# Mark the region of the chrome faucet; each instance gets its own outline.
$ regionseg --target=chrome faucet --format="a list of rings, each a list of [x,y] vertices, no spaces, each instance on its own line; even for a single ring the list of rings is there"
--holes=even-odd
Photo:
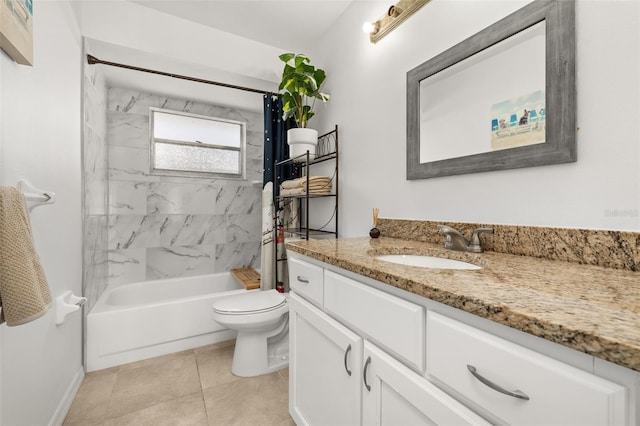
[[[483,252],[483,250],[479,236],[480,233],[492,233],[494,232],[493,228],[479,228],[474,231],[470,242],[457,230],[452,227],[445,225],[437,225],[438,232],[446,237],[444,247],[447,249],[459,251],[465,251],[477,253]]]

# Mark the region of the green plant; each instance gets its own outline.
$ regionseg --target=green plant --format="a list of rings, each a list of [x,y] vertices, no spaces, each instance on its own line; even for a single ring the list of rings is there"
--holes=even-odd
[[[310,58],[302,54],[286,53],[278,57],[285,63],[279,90],[285,92],[282,94],[283,110],[283,119],[287,119],[293,117],[299,128],[305,128],[309,119],[311,119],[315,114],[313,110],[316,98],[326,103],[329,99],[329,95],[324,93],[320,92],[320,88],[326,77],[325,71],[310,64]]]

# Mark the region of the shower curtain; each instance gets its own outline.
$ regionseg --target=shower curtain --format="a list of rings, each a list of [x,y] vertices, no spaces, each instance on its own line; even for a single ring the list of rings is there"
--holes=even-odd
[[[279,193],[279,187],[283,180],[292,179],[293,171],[290,165],[278,167],[277,174],[273,167],[275,161],[281,161],[289,157],[289,149],[286,139],[286,131],[295,126],[295,122],[291,120],[283,121],[282,101],[279,95],[267,94],[263,98],[264,108],[264,146],[263,169],[262,219],[261,284],[261,290],[276,288],[276,267],[278,280],[286,286],[288,284],[286,262],[282,261],[279,262],[275,259],[284,259],[285,255],[284,246],[284,237],[279,235],[274,241],[274,226],[287,227],[285,222],[291,221],[292,215],[283,213],[295,207],[289,202],[286,207],[277,203],[276,198]]]

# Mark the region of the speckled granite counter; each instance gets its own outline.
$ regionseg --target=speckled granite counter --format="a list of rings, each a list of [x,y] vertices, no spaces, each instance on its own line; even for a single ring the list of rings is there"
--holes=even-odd
[[[626,270],[491,252],[477,254],[450,251],[431,243],[389,238],[349,238],[287,242],[287,249],[465,311],[640,372],[640,273]],[[441,270],[412,267],[381,261],[374,258],[375,254],[426,254],[471,262],[483,266],[479,271]]]

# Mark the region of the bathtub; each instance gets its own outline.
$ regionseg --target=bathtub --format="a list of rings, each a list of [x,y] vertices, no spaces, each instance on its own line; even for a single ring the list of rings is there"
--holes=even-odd
[[[208,275],[151,281],[113,286],[107,288],[87,316],[87,338],[86,367],[89,372],[196,347],[235,338],[235,331],[229,330],[221,326],[213,320],[212,303],[218,298],[247,291],[228,272]]]

